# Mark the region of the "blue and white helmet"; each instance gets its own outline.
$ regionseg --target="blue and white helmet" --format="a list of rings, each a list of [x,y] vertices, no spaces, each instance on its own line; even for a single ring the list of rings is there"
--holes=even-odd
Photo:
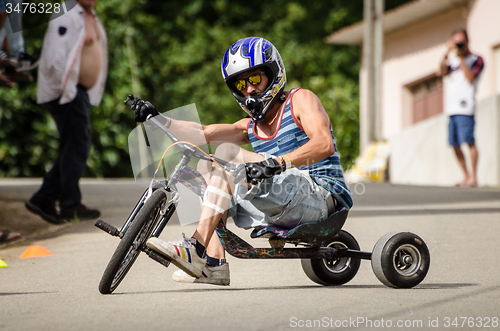
[[[273,106],[282,94],[286,83],[286,77],[285,68],[281,57],[277,49],[270,42],[265,39],[256,37],[249,37],[240,40],[233,44],[225,53],[222,62],[221,68],[223,77],[232,94],[244,111],[256,121],[261,120]],[[261,67],[268,77],[268,85],[262,94],[258,96],[245,97],[241,92],[236,89],[233,83],[238,75],[244,72]]]

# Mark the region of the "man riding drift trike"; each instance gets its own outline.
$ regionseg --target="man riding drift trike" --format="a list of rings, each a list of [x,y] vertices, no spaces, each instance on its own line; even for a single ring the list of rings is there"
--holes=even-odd
[[[130,96],[124,103],[135,111],[135,120],[147,124],[140,130],[136,130],[143,149],[151,151],[151,146],[143,144],[146,140],[151,141],[152,130],[158,130],[172,141],[162,156],[174,145],[180,148],[181,153],[172,171],[167,171],[162,158],[155,173],[164,165],[165,180],[154,177],[122,227],[118,229],[102,220],[96,222],[97,227],[121,239],[101,279],[98,290],[105,295],[111,293],[117,288],[141,252],[166,267],[172,263],[180,268],[171,278],[179,282],[230,285],[229,265],[225,259],[225,252],[238,258],[299,258],[305,273],[314,282],[324,285],[340,285],[349,282],[359,270],[361,259],[370,260],[376,277],[387,286],[402,288],[413,288],[425,278],[430,264],[429,250],[420,236],[407,232],[394,232],[385,235],[377,242],[372,252],[362,252],[353,236],[341,229],[353,204],[350,192],[345,184],[330,120],[322,104],[312,92],[304,89],[284,90],[286,80],[285,69],[279,53],[271,43],[261,38],[245,38],[232,45],[225,53],[222,63],[222,75],[231,92],[248,116],[232,124],[215,124],[204,126],[191,120],[189,115],[179,119],[170,112],[166,116],[159,114],[152,104]],[[179,183],[188,188],[201,198],[202,206],[198,224],[193,235],[178,242],[165,242],[158,238],[174,214],[181,198],[178,188]],[[225,225],[229,216],[239,228],[253,229],[251,238],[269,237],[269,247],[254,247],[230,231]],[[214,155],[210,155],[197,146],[206,145],[218,145]],[[256,153],[250,152],[239,147],[250,143]],[[198,160],[196,169],[189,167],[193,159]]]
[[[214,155],[228,161],[245,164],[246,172],[245,181],[256,180],[260,182],[253,188],[243,181],[236,183],[231,174],[205,161],[201,161],[197,168],[205,174],[208,186],[204,198],[198,226],[192,237],[179,242],[165,242],[157,238],[148,239],[147,246],[172,260],[181,270],[173,275],[174,280],[229,285],[229,267],[225,259],[225,252],[214,231],[221,218],[233,217],[237,226],[247,228],[259,226],[272,225],[290,229],[302,223],[324,220],[338,208],[350,208],[352,204],[351,195],[344,181],[330,119],[319,99],[311,91],[303,89],[284,90],[286,82],[285,68],[278,50],[267,40],[260,38],[245,38],[233,44],[225,53],[222,63],[222,74],[227,85],[239,104],[249,116],[232,124],[215,124],[202,127],[204,138],[211,144],[220,144]],[[150,103],[136,100],[135,109],[136,121],[144,122],[149,114],[155,116],[159,114]],[[165,125],[178,136],[189,134],[191,124],[164,118]],[[256,153],[242,149],[228,143],[242,146],[251,143]]]

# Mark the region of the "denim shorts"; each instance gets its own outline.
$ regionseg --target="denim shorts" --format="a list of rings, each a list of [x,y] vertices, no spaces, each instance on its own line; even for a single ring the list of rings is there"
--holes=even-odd
[[[475,121],[474,116],[464,115],[451,115],[449,123],[449,144],[452,146],[459,146],[463,143],[466,143],[472,146],[475,142],[474,135],[474,129]]]
[[[328,208],[326,200],[330,194],[310,178],[308,170],[300,170],[296,168],[292,168],[281,174],[265,180],[249,189],[244,185],[237,184],[227,216],[233,218],[236,226],[243,228],[249,228],[260,226],[273,225],[289,229],[304,223],[323,220],[328,217]]]

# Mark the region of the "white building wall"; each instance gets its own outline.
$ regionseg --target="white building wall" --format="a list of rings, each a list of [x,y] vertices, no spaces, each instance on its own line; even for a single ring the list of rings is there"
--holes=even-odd
[[[448,116],[441,114],[420,122],[396,135],[390,139],[391,150],[390,165],[390,183],[399,184],[442,186],[452,186],[461,181],[463,176],[452,149],[448,144]],[[500,95],[496,95],[479,102],[476,117],[476,144],[479,152],[478,173],[478,182],[480,186],[500,187]],[[470,160],[467,145],[462,148],[468,162]]]
[[[500,11],[500,1],[496,0],[476,0],[471,5],[467,22],[467,26],[470,42],[470,47],[471,51],[483,57],[485,61],[485,69],[482,77],[478,85],[478,101],[495,94],[495,87],[500,84],[499,78],[496,74],[495,66],[500,65],[495,61],[494,46],[500,46],[500,21],[499,17]]]
[[[389,139],[403,130],[409,123],[408,118],[411,118],[411,104],[405,103],[404,96],[405,86],[437,71],[441,60],[447,50],[445,44],[453,30],[466,27],[467,7],[460,7],[453,10],[389,34],[385,37],[382,79],[383,83],[383,94],[382,101],[383,117],[382,131],[384,139]]]
[[[478,110],[476,116],[476,141],[479,152],[478,177],[479,184],[483,186],[500,186],[500,98],[496,95],[500,87],[500,0],[472,0],[467,4],[447,11],[388,34],[384,35],[384,52],[382,72],[382,138],[390,141],[393,148],[390,161],[390,181],[397,184],[436,185],[452,186],[461,180],[462,175],[453,152],[448,143],[448,119],[443,113],[416,124],[412,125],[412,107],[411,98],[406,86],[436,72],[447,49],[446,42],[454,30],[464,28],[468,31],[471,51],[483,57],[485,61],[485,67],[478,85]],[[366,106],[366,93],[360,90],[361,108]],[[360,82],[364,81],[366,75],[361,67]],[[445,90],[447,79],[443,80]]]

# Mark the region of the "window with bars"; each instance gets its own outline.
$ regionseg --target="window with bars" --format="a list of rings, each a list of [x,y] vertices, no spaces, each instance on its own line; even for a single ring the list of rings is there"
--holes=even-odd
[[[443,88],[442,79],[435,75],[431,75],[406,86],[406,88],[410,91],[412,98],[412,123],[414,124],[433,116],[443,112]]]

